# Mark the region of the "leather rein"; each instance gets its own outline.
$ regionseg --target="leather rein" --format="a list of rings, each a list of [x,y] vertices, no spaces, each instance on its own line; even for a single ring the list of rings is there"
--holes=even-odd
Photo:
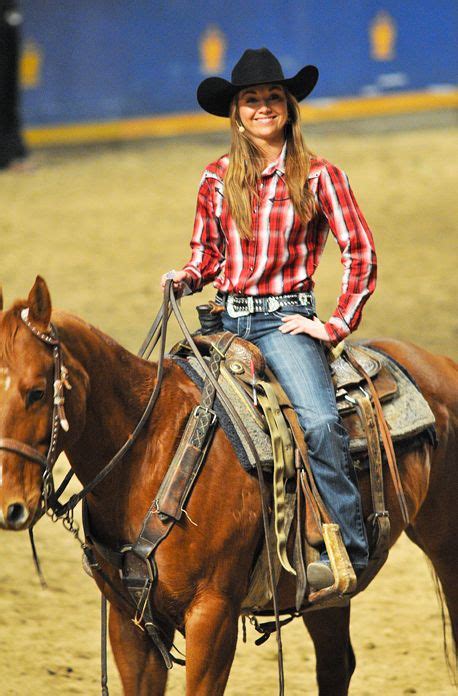
[[[160,338],[160,345],[156,383],[143,413],[135,428],[126,441],[94,479],[77,493],[71,496],[65,504],[58,501],[73,476],[73,470],[68,473],[56,491],[52,472],[58,453],[57,444],[60,428],[66,432],[70,429],[64,411],[65,391],[72,388],[68,380],[68,371],[63,362],[61,344],[56,326],[50,322],[48,333],[41,331],[30,321],[28,307],[21,311],[21,319],[30,331],[43,343],[52,347],[54,363],[54,391],[50,441],[46,456],[37,449],[27,444],[11,438],[0,438],[0,450],[10,451],[41,466],[43,482],[40,505],[29,530],[36,566],[41,579],[41,572],[34,546],[32,529],[45,513],[55,521],[62,519],[64,526],[78,538],[78,529],[73,522],[73,510],[115,467],[132,447],[149,418],[158,399],[163,378],[168,320],[172,310],[197,360],[216,392],[223,407],[243,434],[254,459],[260,489],[262,516],[265,539],[269,539],[269,517],[267,501],[267,491],[260,459],[252,439],[238,413],[213,375],[201,355],[186,325],[173,290],[173,280],[168,280],[165,285],[163,303],[138,353],[139,357],[149,358]],[[280,696],[284,693],[284,681],[281,630],[276,584],[274,580],[272,552],[267,542],[266,547],[277,640]]]
[[[64,389],[72,389],[68,379],[68,371],[63,362],[61,344],[56,326],[50,322],[48,332],[40,331],[29,319],[29,308],[21,310],[21,319],[30,331],[42,342],[52,347],[54,364],[54,391],[50,441],[46,456],[36,448],[12,438],[0,438],[0,450],[12,452],[41,466],[43,480],[41,498],[41,505],[32,523],[32,528],[46,512],[55,520],[65,518],[71,524],[73,510],[114,468],[132,446],[150,415],[158,398],[163,377],[167,322],[165,320],[150,352],[161,336],[161,343],[156,384],[145,409],[133,432],[104,468],[96,475],[94,479],[77,494],[73,495],[65,504],[59,503],[59,497],[63,493],[74,473],[70,471],[56,492],[52,471],[58,455],[57,444],[60,427],[68,433],[69,425],[64,411],[65,395]],[[160,310],[148,334],[148,345],[159,327],[162,323],[164,307],[168,307],[170,300],[170,282],[164,293],[164,305]],[[143,345],[139,355],[144,352]]]

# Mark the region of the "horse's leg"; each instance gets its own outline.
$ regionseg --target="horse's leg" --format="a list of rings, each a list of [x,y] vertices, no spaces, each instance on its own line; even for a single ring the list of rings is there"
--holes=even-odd
[[[314,644],[316,655],[316,672],[319,691],[319,696],[347,696],[351,677],[354,671],[356,663],[353,649],[351,644],[349,627],[350,619],[350,605],[349,607],[324,609],[309,612],[304,615],[303,619]]]
[[[130,617],[126,616],[111,605],[109,627],[110,641],[117,667],[119,671],[125,696],[164,696],[168,672],[163,659],[146,633],[134,625]]]
[[[198,602],[194,603],[188,612],[186,619],[186,696],[218,696],[223,695],[236,649],[238,622],[238,607],[234,608],[235,603],[228,598],[214,594],[210,595],[200,595]]]

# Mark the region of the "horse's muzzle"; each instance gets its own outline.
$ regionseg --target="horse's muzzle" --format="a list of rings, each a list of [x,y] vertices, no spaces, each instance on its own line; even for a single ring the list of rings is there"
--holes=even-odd
[[[0,509],[0,528],[18,531],[24,529],[30,517],[30,512],[26,505],[22,502],[18,501],[8,505],[6,512],[6,516],[5,517]]]

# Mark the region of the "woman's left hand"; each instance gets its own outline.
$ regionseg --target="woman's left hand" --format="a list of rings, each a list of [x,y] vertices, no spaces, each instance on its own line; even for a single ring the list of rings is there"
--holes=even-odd
[[[295,314],[282,318],[283,325],[279,327],[279,332],[295,334],[305,333],[316,339],[329,342],[330,338],[326,331],[322,322],[316,317],[310,319],[304,316],[297,314]]]

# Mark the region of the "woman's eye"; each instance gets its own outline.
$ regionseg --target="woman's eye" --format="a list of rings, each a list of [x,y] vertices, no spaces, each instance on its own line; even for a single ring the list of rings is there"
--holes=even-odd
[[[26,400],[26,406],[30,406],[39,401],[43,399],[44,395],[44,390],[38,389],[32,389],[27,393]]]

